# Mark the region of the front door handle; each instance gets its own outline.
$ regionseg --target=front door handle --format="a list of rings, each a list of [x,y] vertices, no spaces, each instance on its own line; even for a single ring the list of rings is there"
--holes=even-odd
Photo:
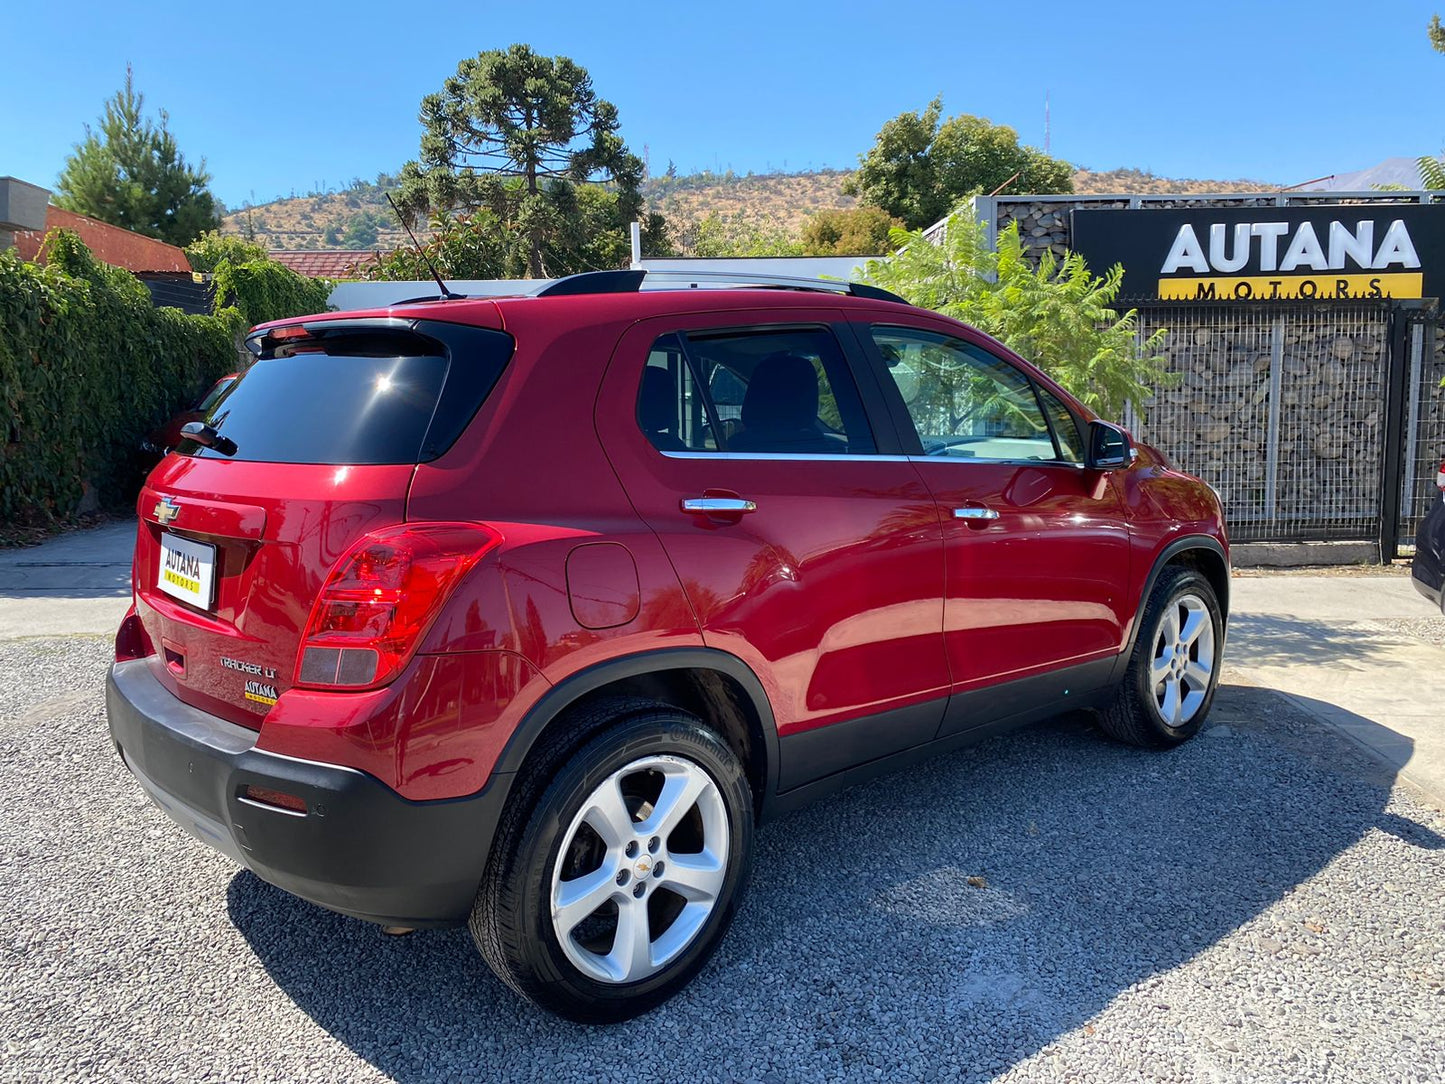
[[[996,509],[980,506],[953,508],[953,518],[970,521],[980,521],[997,520],[1000,514]]]
[[[755,512],[758,507],[754,501],[739,498],[709,497],[682,499],[681,509],[686,513],[711,515],[724,514],[741,514]]]

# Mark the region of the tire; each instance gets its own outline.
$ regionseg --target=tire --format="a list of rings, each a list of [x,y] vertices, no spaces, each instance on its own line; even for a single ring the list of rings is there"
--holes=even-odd
[[[508,805],[469,923],[475,943],[495,974],[520,996],[579,1023],[614,1023],[646,1012],[679,991],[703,968],[727,930],[745,890],[753,853],[753,796],[742,765],[725,740],[690,715],[662,704],[626,700],[603,706],[550,741]],[[573,749],[578,734],[594,730],[600,722],[605,728]]]
[[[1099,725],[1108,735],[1122,742],[1149,748],[1171,748],[1189,739],[1200,730],[1210,710],[1218,681],[1224,641],[1224,623],[1216,593],[1205,576],[1190,567],[1168,565],[1160,574],[1146,604],[1127,670],[1110,704],[1099,712]]]

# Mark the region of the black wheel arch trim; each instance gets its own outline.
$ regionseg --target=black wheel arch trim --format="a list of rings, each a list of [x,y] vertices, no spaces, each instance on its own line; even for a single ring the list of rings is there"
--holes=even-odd
[[[549,689],[523,718],[508,740],[493,769],[493,774],[516,775],[545,730],[566,711],[588,694],[615,682],[668,670],[712,670],[732,679],[742,688],[758,718],[764,745],[764,792],[756,797],[764,806],[778,788],[779,751],[776,721],[761,682],[751,668],[737,656],[717,649],[701,647],[651,649],[599,663],[572,674]]]
[[[1218,558],[1225,569],[1224,591],[1219,600],[1226,626],[1229,612],[1229,584],[1230,562],[1224,546],[1217,538],[1209,535],[1188,535],[1172,541],[1162,548],[1155,557],[1135,607],[1135,616],[1127,643],[1117,659],[1112,679],[1116,682],[1122,679],[1137,642],[1144,610],[1161,572],[1178,556],[1192,550],[1203,550]]]

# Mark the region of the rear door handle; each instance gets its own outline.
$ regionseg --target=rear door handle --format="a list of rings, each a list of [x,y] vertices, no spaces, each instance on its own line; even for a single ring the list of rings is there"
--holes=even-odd
[[[991,508],[979,506],[953,508],[953,518],[971,521],[977,521],[998,520],[1000,513],[996,510]]]
[[[683,499],[681,505],[682,511],[693,514],[741,514],[755,512],[757,508],[756,502],[740,498],[704,497]]]

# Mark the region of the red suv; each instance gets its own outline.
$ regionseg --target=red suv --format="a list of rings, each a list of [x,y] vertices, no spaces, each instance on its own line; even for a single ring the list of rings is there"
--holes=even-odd
[[[518,993],[578,1021],[617,1021],[657,1005],[701,969],[725,932],[747,882],[756,823],[838,787],[1071,708],[1092,708],[1109,735],[1167,748],[1197,733],[1212,703],[1223,648],[1230,568],[1221,508],[1214,491],[1091,414],[1038,370],[979,332],[867,286],[808,281],[727,288],[655,289],[642,272],[602,272],[560,280],[531,297],[415,301],[382,311],[335,313],[259,326],[247,340],[256,360],[151,475],[140,498],[132,609],[121,624],[107,693],[116,750],[152,798],[185,828],[280,888],[342,913],[398,927],[468,925],[487,963]]]

